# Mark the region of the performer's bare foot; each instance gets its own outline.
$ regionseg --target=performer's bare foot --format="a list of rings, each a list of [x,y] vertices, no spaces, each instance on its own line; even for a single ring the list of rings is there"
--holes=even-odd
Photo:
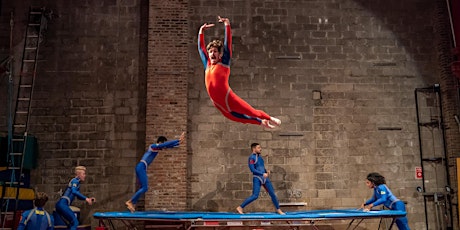
[[[132,214],[135,210],[135,208],[132,202],[130,201],[132,200],[129,200],[125,202],[125,203],[127,207],[130,211]]]
[[[285,213],[280,209],[278,209],[276,210],[278,214],[283,215],[285,215]]]
[[[238,206],[236,209],[239,214],[244,214],[243,209],[241,206]]]
[[[272,125],[271,125],[269,121],[269,120],[264,119],[263,121],[262,119],[261,125],[265,127],[265,128],[269,128],[272,129],[276,127]]]
[[[274,123],[276,126],[280,126],[281,124],[281,120],[277,118],[273,117],[270,117],[270,121]]]

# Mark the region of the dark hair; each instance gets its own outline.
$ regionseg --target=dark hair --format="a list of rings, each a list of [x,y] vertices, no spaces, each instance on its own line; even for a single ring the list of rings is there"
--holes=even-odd
[[[46,193],[42,192],[37,192],[36,195],[34,202],[34,205],[37,207],[43,207],[46,203],[48,201],[48,197]]]
[[[368,180],[374,184],[376,186],[383,184],[386,184],[385,177],[376,172],[372,172],[367,175],[367,180]]]
[[[251,150],[252,150],[257,146],[261,144],[258,143],[252,143],[251,146]]]
[[[156,143],[163,143],[167,141],[167,138],[163,136],[159,136]]]

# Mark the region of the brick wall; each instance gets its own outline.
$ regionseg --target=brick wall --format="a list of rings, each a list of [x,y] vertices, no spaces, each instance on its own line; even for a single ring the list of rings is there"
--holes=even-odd
[[[451,70],[451,64],[453,60],[452,49],[452,38],[448,15],[444,13],[447,9],[447,5],[440,1],[437,1],[436,10],[437,14],[436,21],[437,48],[440,54],[438,57],[440,65],[440,82],[442,98],[444,129],[446,140],[446,152],[448,157],[447,161],[448,167],[449,165],[450,187],[458,189],[457,174],[456,158],[460,157],[460,142],[458,141],[460,138],[460,124],[456,123],[455,116],[459,115],[460,110],[459,91],[459,82]],[[453,212],[453,221],[455,226],[459,226],[458,221],[458,210],[454,205]],[[452,203],[454,204],[458,203],[458,197],[454,194],[452,197]]]
[[[414,229],[424,229],[423,197],[414,190],[423,182],[414,178],[416,166],[420,165],[415,107],[414,88],[430,86],[441,81],[436,46],[431,45],[436,38],[433,34],[435,16],[434,3],[426,1],[423,5],[392,1],[316,1],[298,1],[287,4],[277,1],[193,1],[191,5],[191,23],[195,37],[199,26],[205,22],[216,22],[216,15],[230,17],[233,29],[233,58],[230,85],[235,92],[255,107],[281,118],[283,122],[281,129],[269,131],[256,126],[238,124],[225,119],[211,104],[202,82],[197,81],[190,85],[189,93],[191,126],[190,150],[192,155],[191,180],[191,204],[193,209],[232,211],[251,193],[252,180],[246,164],[251,141],[261,143],[268,168],[272,169],[272,181],[281,202],[306,202],[308,209],[359,207],[363,199],[371,197],[371,191],[365,187],[364,180],[368,172],[377,171],[386,176],[388,184],[397,197],[408,202],[409,221]],[[258,200],[247,207],[247,211],[274,211],[268,195],[263,192]],[[190,46],[196,76],[203,77],[203,70],[194,44]],[[208,40],[223,37],[223,27],[218,25],[206,33]],[[321,92],[321,99],[313,99],[313,92]]]
[[[187,80],[189,75],[188,66],[189,56],[187,46],[189,38],[188,25],[188,1],[177,0],[175,1],[150,1],[149,8],[149,20],[148,67],[146,113],[146,133],[147,143],[154,142],[159,135],[163,135],[170,139],[177,139],[181,133],[187,131]],[[162,151],[149,169],[151,189],[146,195],[146,208],[186,209],[187,179],[187,159],[186,142],[178,149]]]
[[[43,60],[40,64],[34,101],[31,131],[39,140],[40,150],[39,166],[33,173],[33,186],[52,195],[48,208],[52,209],[59,192],[72,176],[72,167],[79,163],[88,166],[88,180],[82,186],[83,193],[96,196],[99,202],[93,207],[76,202],[81,208],[84,221],[90,222],[92,212],[125,210],[123,202],[136,190],[134,168],[147,145],[155,141],[158,135],[164,135],[171,139],[177,138],[182,131],[188,131],[187,142],[178,149],[162,151],[149,169],[150,189],[146,196],[145,209],[233,211],[251,192],[252,182],[247,163],[251,142],[262,143],[266,166],[273,171],[271,179],[281,202],[308,202],[307,209],[357,207],[372,194],[364,185],[364,178],[371,170],[385,174],[389,186],[398,197],[408,202],[409,221],[413,229],[424,229],[423,198],[414,190],[422,181],[414,179],[414,168],[420,165],[415,110],[414,89],[438,83],[449,86],[452,79],[442,73],[438,52],[447,52],[432,44],[443,43],[435,34],[436,6],[441,2],[367,1],[219,1],[153,1],[132,1],[65,2],[42,1],[60,16],[48,26],[47,38],[42,48]],[[205,90],[203,68],[197,52],[196,39],[199,26],[205,22],[216,22],[216,15],[230,17],[234,36],[230,83],[233,91],[258,109],[262,109],[284,121],[280,129],[266,130],[254,125],[244,125],[227,120],[213,106]],[[6,32],[9,24],[9,10],[15,9],[15,48],[20,56],[20,39],[29,3],[3,1],[1,9],[0,55],[8,53]],[[449,125],[447,135],[450,157],[455,158],[457,134],[451,118],[458,105],[453,96],[455,89],[443,87]],[[267,193],[262,192],[259,199],[247,207],[245,211],[274,211]],[[206,32],[207,40],[223,37],[223,25],[217,24],[215,28]],[[0,106],[0,132],[6,133],[5,107]],[[5,83],[3,78],[0,87],[0,104],[6,104]],[[321,98],[313,98],[314,93],[320,93]]]
[[[34,1],[34,6],[41,4],[53,10],[57,17],[49,23],[45,38],[40,48],[40,58],[32,106],[30,133],[38,138],[39,146],[38,168],[32,171],[32,187],[48,193],[51,198],[46,208],[52,211],[61,191],[73,176],[73,167],[80,165],[87,165],[87,179],[80,188],[83,194],[96,197],[97,202],[92,208],[78,200],[73,203],[80,208],[83,222],[88,223],[92,220],[91,213],[103,210],[124,210],[124,202],[134,193],[135,183],[134,167],[145,147],[145,115],[146,49],[142,50],[141,38],[145,39],[147,35],[141,35],[141,18],[141,1],[102,1],[81,3],[77,1],[66,2],[54,1],[43,1],[39,3]],[[17,61],[21,59],[22,38],[30,2],[2,2],[2,28],[9,23],[9,11],[15,12],[15,46]],[[1,131],[4,135],[7,127],[2,122]],[[2,109],[5,101],[2,90]]]

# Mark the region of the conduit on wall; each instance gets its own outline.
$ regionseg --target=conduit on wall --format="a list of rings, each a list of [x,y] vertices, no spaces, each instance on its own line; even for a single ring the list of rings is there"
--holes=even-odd
[[[447,0],[448,5],[450,10],[450,17],[452,32],[454,47],[453,53],[454,55],[454,60],[451,67],[453,72],[458,79],[460,79],[460,48],[456,45],[460,43],[460,0]]]

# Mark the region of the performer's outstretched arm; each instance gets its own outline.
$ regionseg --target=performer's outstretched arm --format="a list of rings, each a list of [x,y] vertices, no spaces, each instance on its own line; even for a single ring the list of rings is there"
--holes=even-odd
[[[201,59],[205,69],[207,68],[208,62],[209,60],[207,52],[206,47],[204,36],[204,31],[209,28],[214,26],[214,24],[209,24],[205,23],[200,27],[198,35],[198,51],[200,55]]]
[[[166,148],[171,148],[179,146],[184,140],[185,138],[185,132],[183,132],[180,137],[179,139],[175,140],[167,141],[162,143],[158,143],[150,145],[149,151],[150,150],[152,151],[159,150]]]
[[[152,144],[150,147],[150,149],[155,150],[160,150],[166,148],[171,148],[175,147],[179,145],[179,140],[170,140],[172,141],[167,141],[163,143]]]
[[[232,36],[230,22],[228,18],[222,18],[219,16],[218,15],[219,22],[223,22],[225,26],[225,33],[223,50],[223,54],[222,59],[221,61],[223,65],[230,66],[230,64],[232,53]]]
[[[77,198],[81,200],[85,200],[87,197],[80,192],[79,189],[79,181],[75,179],[72,179],[71,184],[71,190],[72,194],[74,194]]]

